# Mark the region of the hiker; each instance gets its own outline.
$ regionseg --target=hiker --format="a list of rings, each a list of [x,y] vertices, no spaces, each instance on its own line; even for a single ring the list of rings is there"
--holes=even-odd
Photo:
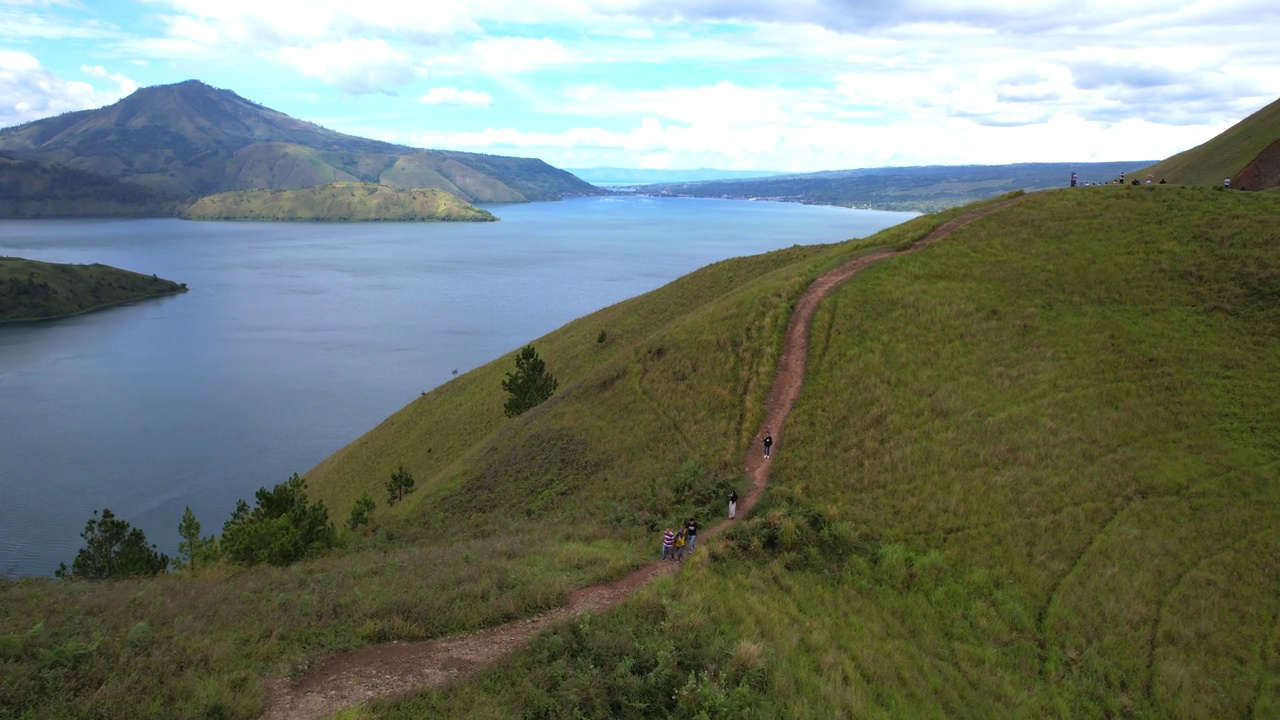
[[[1165,179],[1163,178],[1161,178],[1158,184],[1167,184]]]
[[[763,440],[764,458],[769,459],[770,457],[773,440],[768,430],[767,429]]]
[[[1070,187],[1077,187],[1077,172],[1072,172],[1070,176]]]
[[[729,514],[728,516],[730,520],[735,519],[736,515],[737,503],[738,497],[735,491],[731,491],[728,498],[729,506]]]
[[[686,535],[684,529],[676,533],[674,544],[674,554],[675,560],[679,561],[683,559],[686,543]]]
[[[675,540],[675,534],[669,526],[663,533],[663,539],[662,560],[667,560],[672,557]]]
[[[1224,179],[1223,186],[1224,189],[1230,189],[1231,183],[1231,179],[1232,178],[1228,177]]]
[[[697,530],[697,521],[691,516],[686,523],[685,534],[688,552],[691,557],[695,549]]]

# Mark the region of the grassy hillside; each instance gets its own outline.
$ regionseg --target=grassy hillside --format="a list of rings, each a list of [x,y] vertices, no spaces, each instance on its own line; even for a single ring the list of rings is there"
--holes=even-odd
[[[59,264],[0,256],[0,323],[51,319],[81,314],[95,310],[148,298],[185,292],[186,285],[100,264],[85,265]]]
[[[1151,174],[1175,184],[1208,186],[1221,186],[1225,177],[1235,177],[1261,153],[1280,139],[1280,99],[1256,112],[1204,144],[1170,157],[1150,167],[1133,174],[1134,178]]]
[[[608,615],[570,620],[471,681],[345,717],[1113,717],[1267,717],[1280,710],[1280,522],[1280,452],[1279,197],[1172,187],[1109,187],[1034,194],[921,253],[881,263],[853,279],[819,311],[807,386],[775,453],[772,484],[763,507],[697,555],[678,578],[660,581]],[[340,523],[364,490],[379,500],[373,533],[348,535],[342,551],[288,568],[208,568],[149,581],[95,585],[41,580],[1,583],[0,680],[18,717],[255,717],[265,672],[288,670],[324,652],[390,640],[434,637],[498,623],[562,604],[570,589],[620,575],[657,554],[657,529],[688,514],[717,519],[728,488],[745,489],[740,460],[754,439],[790,305],[817,273],[859,253],[920,238],[956,211],[917,218],[867,241],[794,249],[718,263],[653,292],[586,317],[534,342],[561,386],[551,400],[517,419],[503,418],[500,383],[513,357],[500,358],[421,397],[307,474]],[[392,510],[382,483],[401,464],[416,477],[419,489]]]
[[[194,220],[362,221],[495,221],[494,215],[443,191],[432,189],[401,190],[373,184],[342,182],[319,186],[277,191],[261,189],[226,192],[202,198],[180,212],[182,218]]]
[[[146,187],[59,165],[17,160],[0,155],[0,218],[92,217],[151,217],[172,215],[180,199]]]

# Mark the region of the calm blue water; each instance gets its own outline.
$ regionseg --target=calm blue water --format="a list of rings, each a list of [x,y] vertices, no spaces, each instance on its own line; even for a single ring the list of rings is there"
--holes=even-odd
[[[623,197],[488,207],[503,220],[484,224],[320,224],[198,223],[173,220],[0,221],[0,254],[57,262],[102,263],[185,282],[191,292],[59,321],[0,328],[0,575],[48,575],[82,546],[80,533],[93,510],[106,507],[143,530],[162,552],[176,554],[177,526],[185,505],[192,507],[206,534],[218,532],[239,498],[302,473],[418,396],[452,377],[508,353],[577,317],[652,289],[714,261],[800,244],[826,243],[864,236],[914,216],[910,214],[724,200]]]

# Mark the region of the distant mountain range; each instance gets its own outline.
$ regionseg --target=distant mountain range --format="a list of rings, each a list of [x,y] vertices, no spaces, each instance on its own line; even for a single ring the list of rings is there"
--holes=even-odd
[[[729,179],[743,179],[776,176],[784,173],[773,171],[757,171],[725,170],[706,168],[687,170],[643,169],[607,167],[592,167],[590,168],[565,168],[571,173],[587,182],[599,185],[637,185],[660,183],[690,182]]]
[[[14,159],[58,163],[70,169],[92,172],[175,196],[196,197],[225,191],[258,188],[281,190],[344,181],[372,182],[403,189],[436,187],[469,202],[516,202],[557,199],[569,196],[602,194],[602,190],[540,160],[414,148],[342,134],[245,100],[235,93],[194,81],[144,88],[108,107],[66,114],[0,130],[0,150]]]
[[[1019,190],[1029,191],[1069,185],[1071,173],[1076,172],[1079,181],[1103,183],[1152,163],[1151,160],[1095,163],[1028,163],[1005,165],[932,166],[858,169],[784,175],[752,179],[653,184],[640,189],[644,194],[769,200],[891,210],[934,211]]]

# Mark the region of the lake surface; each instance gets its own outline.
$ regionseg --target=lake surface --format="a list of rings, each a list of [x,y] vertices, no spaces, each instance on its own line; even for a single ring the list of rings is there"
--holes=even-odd
[[[426,391],[461,373],[509,353],[576,318],[655,288],[714,261],[801,244],[829,243],[868,235],[915,215],[777,203],[675,198],[612,197],[486,207],[503,219],[497,223],[203,223],[169,220],[0,221],[0,254],[71,264],[100,262],[189,284],[190,292],[57,321],[0,328],[0,575],[49,575],[84,545],[79,535],[95,509],[106,507],[144,531],[163,553],[177,554],[177,524],[189,505],[208,534],[219,532],[238,500],[307,470]]]

